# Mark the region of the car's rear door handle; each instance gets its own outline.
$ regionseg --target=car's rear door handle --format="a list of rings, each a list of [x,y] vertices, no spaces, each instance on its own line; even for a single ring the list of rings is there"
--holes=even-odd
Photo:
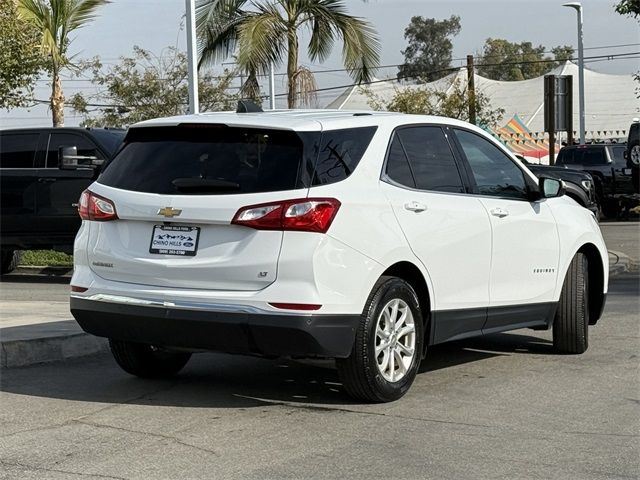
[[[57,181],[57,179],[56,178],[48,177],[40,177],[42,178],[38,178],[38,182],[41,183],[52,183]]]
[[[509,213],[508,211],[498,207],[499,208],[495,208],[490,211],[491,215],[501,218],[505,217],[509,215]]]
[[[414,201],[405,204],[404,207],[407,210],[412,211],[418,213],[425,211],[427,208],[426,206],[418,202]]]

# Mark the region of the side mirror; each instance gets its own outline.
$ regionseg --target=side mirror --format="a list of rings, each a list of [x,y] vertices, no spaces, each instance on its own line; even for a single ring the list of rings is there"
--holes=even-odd
[[[63,146],[58,149],[58,165],[60,169],[67,170],[72,170],[92,168],[103,164],[104,160],[99,159],[95,156],[86,156],[78,155],[77,148],[76,146]]]
[[[563,181],[558,179],[547,177],[541,176],[539,182],[539,188],[543,198],[552,198],[561,196],[565,194],[565,186]]]

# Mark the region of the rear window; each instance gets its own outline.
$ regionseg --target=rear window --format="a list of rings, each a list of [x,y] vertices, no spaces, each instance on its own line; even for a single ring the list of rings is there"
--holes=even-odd
[[[123,147],[105,168],[98,180],[102,184],[126,190],[163,194],[219,194],[256,193],[287,190],[337,182],[347,177],[356,167],[375,131],[375,127],[369,128],[369,135],[363,135],[362,128],[337,130],[325,132],[298,132],[279,130],[229,127],[222,125],[191,125],[172,127],[146,127],[130,129]]]
[[[605,154],[605,146],[593,148],[592,147],[584,148],[570,148],[568,149],[564,148],[560,150],[556,163],[569,165],[573,164],[580,165],[595,165],[606,164],[607,162]]]

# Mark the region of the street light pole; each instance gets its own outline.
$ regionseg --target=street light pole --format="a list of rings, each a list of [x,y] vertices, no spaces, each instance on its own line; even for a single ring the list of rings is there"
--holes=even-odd
[[[197,54],[195,26],[195,0],[186,0],[186,6],[187,40],[188,85],[189,97],[189,114],[199,114],[198,83]]]
[[[269,82],[269,89],[270,109],[274,111],[276,107],[275,102],[275,68],[273,62],[270,63]]]
[[[578,46],[579,88],[579,141],[580,145],[585,145],[585,110],[584,87],[584,68],[583,45],[583,10],[580,2],[571,2],[562,5],[564,6],[576,9],[578,25]]]

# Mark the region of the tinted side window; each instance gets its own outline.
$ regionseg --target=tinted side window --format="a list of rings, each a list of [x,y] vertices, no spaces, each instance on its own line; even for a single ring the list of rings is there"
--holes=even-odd
[[[390,179],[399,184],[412,188],[416,187],[414,179],[403,147],[397,134],[395,133],[389,150],[386,167],[386,174]]]
[[[611,157],[616,167],[621,168],[626,168],[626,161],[624,158],[624,153],[627,147],[623,146],[615,146],[613,147],[609,147],[610,151]]]
[[[479,193],[483,195],[516,198],[527,198],[527,189],[523,173],[511,159],[495,145],[480,136],[470,132],[456,129],[456,135],[471,168]]]
[[[95,144],[83,136],[71,133],[52,133],[50,137],[46,161],[46,168],[58,168],[58,149],[61,147],[67,147],[76,146],[78,151],[78,156],[93,156],[99,159],[104,159],[104,157],[97,148]]]
[[[440,127],[412,127],[399,130],[397,134],[401,141],[409,160],[417,189],[459,193],[464,192],[464,187],[452,153],[444,133]]]
[[[0,136],[0,168],[34,168],[34,159],[37,148],[39,133],[17,133],[15,134],[4,134]]]
[[[372,139],[377,127],[361,127],[357,128],[323,131],[319,153],[312,182],[312,186],[335,183],[345,179],[354,171]]]

